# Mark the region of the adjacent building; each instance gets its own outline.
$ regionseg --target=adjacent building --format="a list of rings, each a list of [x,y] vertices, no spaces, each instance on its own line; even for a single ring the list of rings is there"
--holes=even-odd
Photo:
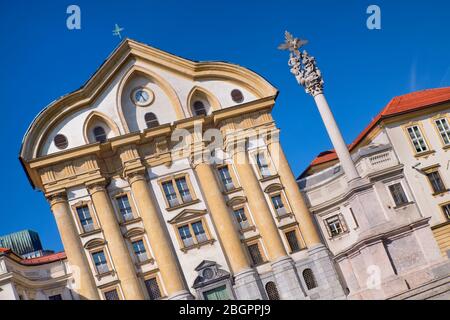
[[[298,182],[324,241],[332,253],[342,273],[345,287],[349,298],[400,298],[448,298],[450,268],[448,261],[450,246],[450,88],[441,88],[412,93],[392,99],[388,104],[363,131],[349,147],[353,161],[363,182],[355,186],[348,180],[334,151],[323,152],[316,158],[299,178]]]

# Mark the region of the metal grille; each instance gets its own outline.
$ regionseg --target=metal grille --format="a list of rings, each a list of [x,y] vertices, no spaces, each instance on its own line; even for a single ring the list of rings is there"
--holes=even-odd
[[[161,292],[157,281],[156,278],[152,278],[145,281],[145,285],[148,293],[151,300],[156,300],[160,298],[161,298]]]
[[[107,291],[104,293],[106,301],[107,300],[120,300],[119,295],[116,289],[112,289],[114,290]]]
[[[303,272],[303,277],[308,290],[310,290],[317,287],[317,285],[315,277],[312,270],[310,269],[305,269]]]
[[[253,265],[259,265],[263,263],[264,262],[260,251],[259,248],[258,244],[248,245],[248,249]]]
[[[298,242],[297,236],[295,231],[290,231],[286,233],[286,237],[288,241],[291,251],[292,252],[296,252],[301,250],[300,246]]]
[[[267,295],[268,295],[269,300],[280,300],[279,294],[275,283],[273,282],[268,282],[265,287]]]

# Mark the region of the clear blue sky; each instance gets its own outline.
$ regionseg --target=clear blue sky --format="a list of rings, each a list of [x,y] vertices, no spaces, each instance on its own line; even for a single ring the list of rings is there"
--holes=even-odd
[[[23,134],[37,113],[53,100],[80,87],[121,41],[110,33],[116,23],[125,28],[123,35],[193,60],[225,60],[250,68],[270,80],[281,91],[273,114],[282,132],[282,142],[294,172],[298,175],[319,152],[330,148],[330,144],[312,99],[298,87],[287,66],[287,53],[276,50],[277,45],[282,42],[285,29],[309,40],[308,51],[317,58],[326,82],[326,94],[347,142],[351,142],[384,105],[394,96],[417,90],[450,85],[450,3],[446,1],[408,1],[404,0],[386,1],[345,0],[313,1],[262,1],[229,0],[225,1],[79,1],[48,1],[0,0],[0,91],[3,181],[0,186],[3,197],[0,224],[0,235],[27,228],[38,231],[46,248],[58,250],[62,249],[54,220],[43,195],[31,188],[18,160],[18,154]],[[366,27],[366,9],[372,3],[381,7],[382,29],[370,31]],[[70,31],[66,27],[66,9],[71,3],[81,7],[81,30]]]

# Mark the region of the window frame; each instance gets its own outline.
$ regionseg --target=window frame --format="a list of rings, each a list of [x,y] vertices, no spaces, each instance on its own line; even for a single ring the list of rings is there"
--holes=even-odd
[[[93,206],[92,201],[88,200],[83,200],[71,205],[72,210],[74,215],[75,215],[75,219],[78,229],[79,235],[81,236],[88,235],[92,233],[98,232],[100,229],[97,217],[96,218],[96,213]],[[79,217],[77,209],[86,206],[87,206],[91,217],[93,226],[93,230],[87,231],[85,231],[81,221]]]
[[[92,128],[92,135],[96,143],[106,143],[108,140],[108,134],[104,127],[100,125],[98,125]],[[104,134],[104,141],[99,141],[98,138],[99,135],[98,135],[95,133],[96,129],[100,129],[103,130],[102,137]]]
[[[224,163],[226,164],[217,165],[216,168],[216,175],[220,184],[222,188],[223,193],[227,194],[235,191],[239,189],[240,187],[237,180],[236,174],[232,165],[230,164]],[[220,170],[224,168],[227,168],[229,174],[233,185],[233,188],[229,189],[227,189],[223,181],[220,172]]]
[[[245,240],[245,244],[248,255],[249,256],[252,267],[257,267],[263,265],[268,262],[270,261],[268,260],[261,242],[259,238],[257,239],[250,239],[246,241]],[[257,245],[262,261],[259,263],[255,264],[253,260],[252,256],[250,253],[249,247],[255,245]]]
[[[198,199],[190,179],[190,174],[186,172],[161,178],[158,182],[163,197],[166,205],[166,210],[170,211],[173,210],[196,203]],[[168,183],[166,182],[171,182],[174,189],[178,201],[178,205],[171,206],[164,190],[163,184]],[[191,202],[184,202],[180,193],[178,189],[178,184],[177,186],[176,180],[181,179],[181,177],[185,179],[187,187],[191,197]]]
[[[450,201],[447,202],[443,203],[442,203],[439,205],[441,209],[443,215],[446,220],[446,221],[450,221]],[[448,215],[445,211],[445,207],[448,206],[448,211],[449,209]]]
[[[240,233],[244,233],[248,231],[251,231],[256,229],[253,221],[246,204],[245,203],[241,203],[233,206],[231,208],[233,216],[233,220],[236,224]],[[242,227],[238,221],[235,212],[242,209],[244,212],[244,214],[248,223],[248,225],[246,228],[242,228]]]
[[[277,175],[277,173],[274,167],[273,166],[272,160],[269,153],[267,149],[258,149],[251,152],[251,158],[253,162],[253,165],[255,169],[260,181],[262,180],[263,181],[267,179],[271,179],[273,177]],[[267,163],[267,167],[270,173],[268,176],[264,176],[261,171],[260,167],[258,163],[258,156],[259,154],[263,154],[264,158]]]
[[[158,118],[154,112],[149,111],[144,114],[144,120],[146,127],[146,129],[153,129],[159,126],[160,126],[160,124]],[[151,113],[154,117],[155,118],[149,121],[147,120],[147,116],[151,117],[150,116]],[[149,126],[149,122],[150,123],[155,121],[156,125],[152,126]]]
[[[94,275],[100,280],[102,278],[109,275],[113,275],[115,272],[112,266],[111,258],[107,249],[105,245],[100,247],[89,250],[89,254],[94,271]],[[100,273],[97,268],[97,266],[94,259],[94,254],[98,253],[103,251],[108,269],[109,270],[106,272]]]
[[[432,124],[436,131],[442,144],[442,147],[445,149],[450,148],[450,130],[448,133],[445,131],[448,137],[449,142],[446,144],[442,135],[441,132],[438,127],[437,122],[444,119],[449,127],[450,129],[450,115],[446,114],[439,114],[431,119]]]
[[[119,300],[124,300],[124,297],[121,289],[119,285],[117,284],[118,285],[109,286],[101,289],[102,296],[103,300],[107,301],[106,297],[106,293],[111,291],[116,290],[117,294],[118,294]],[[114,300],[109,300],[112,301]]]
[[[154,259],[148,243],[146,237],[143,235],[139,235],[141,236],[137,236],[129,238],[130,243],[132,250],[135,262],[138,265],[143,265],[149,263],[153,263]],[[140,241],[142,241],[147,257],[147,259],[140,261],[134,249],[134,243]]]
[[[444,181],[443,177],[440,173],[440,165],[436,165],[423,169],[422,170],[422,171],[426,177],[426,179],[428,182],[433,193],[431,194],[434,196],[442,194],[448,192],[448,189]],[[443,189],[441,190],[436,191],[432,182],[429,175],[431,174],[435,174],[436,172],[442,185]]]
[[[412,122],[403,126],[404,131],[415,156],[418,157],[429,154],[434,152],[431,147],[431,145],[429,141],[424,133],[425,131],[421,122]],[[414,128],[412,127],[417,127],[427,149],[428,150],[421,151],[417,151],[413,141],[408,130],[410,128]]]
[[[143,279],[142,279],[145,290],[145,294],[147,295],[150,300],[161,300],[166,298],[167,296],[166,292],[165,294],[165,289],[160,278],[159,274],[156,272],[151,272],[143,277]],[[146,286],[145,281],[152,280],[150,279],[155,279],[157,283],[160,293],[161,296],[157,299],[151,299]]]
[[[338,212],[338,213],[331,214],[326,217],[323,218],[323,222],[330,238],[331,239],[339,238],[349,232],[348,229],[345,219],[342,213]],[[336,218],[336,216],[340,224],[342,231],[337,234],[333,235],[331,228],[330,230],[329,220],[334,219]]]
[[[201,247],[208,244],[211,244],[215,241],[212,236],[206,219],[204,215],[202,216],[193,218],[188,220],[182,221],[177,222],[173,224],[174,231],[176,235],[177,240],[179,244],[180,250],[186,253],[188,251],[195,248],[199,249]],[[179,228],[183,227],[188,226],[190,234],[193,240],[193,244],[189,246],[186,246],[179,232]],[[206,235],[207,239],[206,241],[199,242],[192,226],[193,224],[201,222],[204,231]]]
[[[385,184],[387,191],[393,204],[393,206],[392,206],[394,209],[402,207],[412,203],[412,199],[408,191],[405,187],[403,180],[395,180]],[[405,194],[407,202],[397,205],[391,191],[390,186],[394,185],[396,184],[400,184],[402,188],[404,194]]]
[[[119,223],[124,225],[136,222],[136,220],[140,218],[137,208],[135,204],[133,195],[132,195],[131,191],[127,190],[129,191],[119,191],[115,193],[112,195],[114,206]],[[122,215],[120,211],[120,207],[118,203],[118,199],[122,197],[125,196],[129,199],[128,200],[131,210],[131,213],[133,217],[133,218],[129,220],[125,220]]]

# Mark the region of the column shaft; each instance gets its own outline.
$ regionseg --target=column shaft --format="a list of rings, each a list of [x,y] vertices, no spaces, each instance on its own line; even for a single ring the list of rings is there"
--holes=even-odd
[[[103,231],[120,281],[122,286],[122,289],[127,300],[143,300],[144,297],[141,286],[137,277],[134,264],[131,258],[130,253],[122,235],[113,207],[106,189],[101,185],[95,185],[88,188]]]
[[[246,151],[239,151],[234,156],[234,161],[240,180],[244,192],[247,197],[249,206],[252,212],[257,227],[263,239],[269,255],[269,260],[274,261],[282,257],[287,256],[287,253],[274,220],[267,203],[266,199],[251,165]]]
[[[274,162],[281,180],[283,186],[284,186],[287,197],[298,222],[303,237],[307,247],[309,248],[313,246],[321,243],[321,241],[311,215],[305,203],[294,176],[280,144],[278,141],[270,141],[269,148],[272,159],[276,159]]]
[[[76,291],[79,295],[81,299],[98,300],[99,296],[93,275],[86,256],[74,221],[67,202],[64,196],[53,196],[50,200],[51,209],[55,217],[56,222],[61,238],[67,258],[71,267],[77,287]]]
[[[329,136],[331,140],[343,169],[346,174],[349,181],[351,181],[360,177],[358,173],[354,164],[347,146],[338,127],[335,119],[323,94],[317,94],[314,98]]]
[[[209,209],[225,252],[229,260],[232,271],[236,274],[246,269],[250,269],[251,267],[243,247],[229,211],[224,199],[216,178],[210,166],[205,163],[200,163],[195,168],[201,187],[208,202]]]
[[[130,185],[148,237],[163,281],[168,295],[170,297],[184,293],[187,294],[188,292],[185,287],[182,274],[178,266],[177,258],[170,241],[164,229],[165,227],[159,217],[158,211],[151,197],[150,189],[145,178],[142,174],[137,174],[132,176],[129,180]]]

